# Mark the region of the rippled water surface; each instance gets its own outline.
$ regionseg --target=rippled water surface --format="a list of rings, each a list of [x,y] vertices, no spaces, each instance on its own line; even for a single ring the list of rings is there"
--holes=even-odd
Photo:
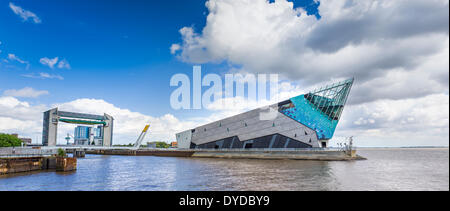
[[[449,191],[449,149],[360,149],[357,153],[369,159],[365,161],[339,162],[311,161],[279,160],[223,159],[206,159],[155,157],[134,157],[89,155],[84,159],[78,159],[78,170],[72,173],[38,172],[0,176],[0,190],[445,190]]]

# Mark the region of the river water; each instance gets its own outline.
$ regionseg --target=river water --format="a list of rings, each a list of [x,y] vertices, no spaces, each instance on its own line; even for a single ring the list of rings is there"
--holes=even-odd
[[[83,159],[78,159],[78,170],[72,173],[38,172],[8,175],[0,176],[0,190],[102,190],[230,190],[297,190],[301,191],[314,190],[449,190],[449,151],[447,147],[440,149],[360,149],[357,153],[369,159],[365,161],[338,162],[318,161],[272,160],[230,159],[186,158],[156,157],[137,157],[88,155]]]

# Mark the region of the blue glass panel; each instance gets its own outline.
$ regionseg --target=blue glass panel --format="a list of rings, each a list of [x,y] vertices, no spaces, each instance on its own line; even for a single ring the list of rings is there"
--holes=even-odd
[[[280,112],[293,119],[316,131],[319,140],[330,139],[333,137],[336,127],[338,123],[338,120],[331,120],[326,116],[322,113],[314,106],[308,101],[305,99],[304,94],[290,99],[295,107],[285,109]]]

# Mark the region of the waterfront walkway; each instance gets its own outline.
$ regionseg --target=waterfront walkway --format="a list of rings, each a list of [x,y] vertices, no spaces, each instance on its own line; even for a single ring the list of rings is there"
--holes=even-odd
[[[57,154],[57,148],[43,148],[37,149],[39,148],[23,147],[10,147],[6,148],[0,148],[0,158],[15,158],[36,157],[49,157]]]

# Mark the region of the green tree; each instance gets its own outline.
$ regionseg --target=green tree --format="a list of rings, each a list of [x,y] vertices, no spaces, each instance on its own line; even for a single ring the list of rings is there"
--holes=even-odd
[[[0,147],[14,147],[21,146],[22,142],[20,139],[14,136],[6,134],[0,134]]]
[[[170,145],[164,142],[156,142],[156,148],[169,148],[170,146]]]
[[[66,151],[61,148],[58,148],[58,156],[62,157],[66,157]]]

